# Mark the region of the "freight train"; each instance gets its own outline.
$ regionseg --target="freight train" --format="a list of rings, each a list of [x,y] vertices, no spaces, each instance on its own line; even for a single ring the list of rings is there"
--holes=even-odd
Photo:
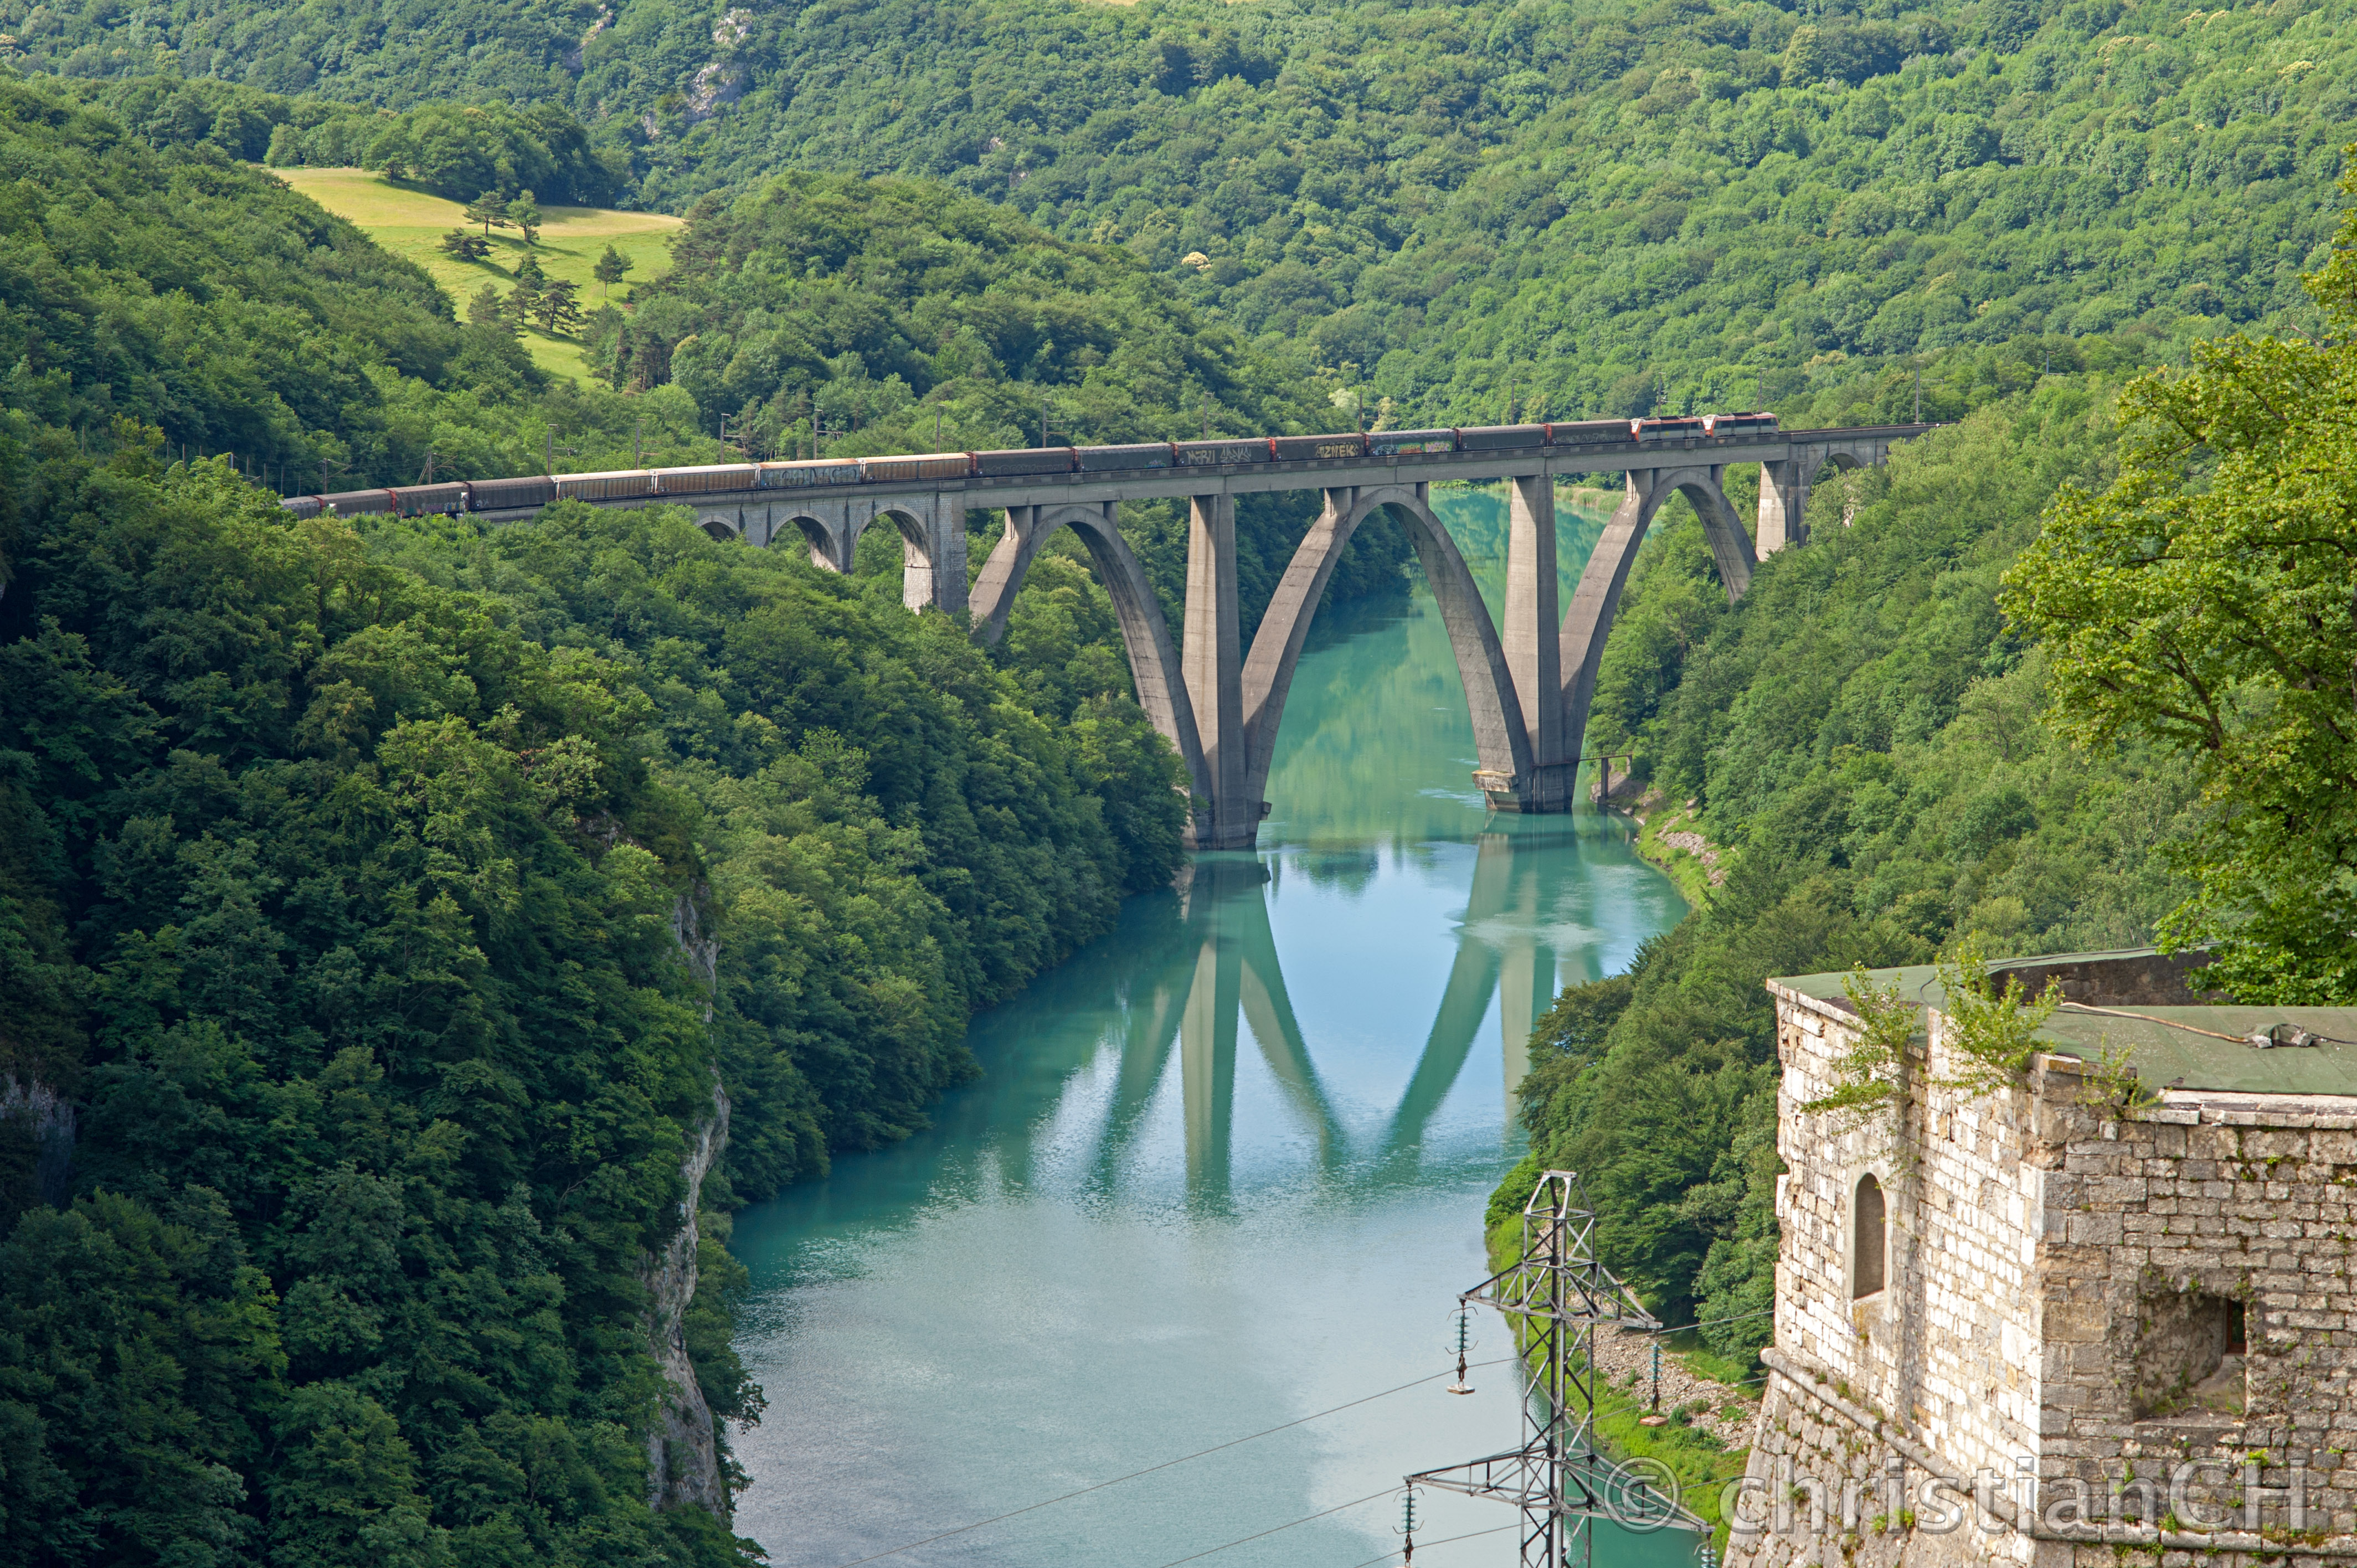
[[[1289,436],[1264,436],[1091,446],[1049,446],[994,451],[745,463],[448,482],[288,498],[281,504],[299,516],[385,514],[412,516],[528,510],[566,498],[600,501],[915,481],[1067,474],[1104,474],[1272,463],[1351,461],[1388,456],[1615,446],[1684,438],[1724,439],[1776,435],[1775,414],[1740,413]]]

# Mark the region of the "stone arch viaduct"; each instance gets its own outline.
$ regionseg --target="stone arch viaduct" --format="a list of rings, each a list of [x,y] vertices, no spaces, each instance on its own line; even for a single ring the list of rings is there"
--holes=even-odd
[[[1445,620],[1471,712],[1480,766],[1474,776],[1493,810],[1567,811],[1600,660],[1631,564],[1658,509],[1674,494],[1686,494],[1701,518],[1729,601],[1744,594],[1760,557],[1804,540],[1807,491],[1827,464],[1847,468],[1886,462],[1890,447],[1932,427],[1903,426],[1632,439],[1602,446],[1523,448],[865,484],[822,489],[631,498],[607,505],[690,504],[707,532],[764,546],[799,541],[821,568],[847,574],[859,534],[880,521],[903,542],[903,600],[911,609],[970,610],[975,638],[995,643],[1032,561],[1058,529],[1073,529],[1114,602],[1141,706],[1183,759],[1190,779],[1192,848],[1239,849],[1253,846],[1287,690],[1325,586],[1353,532],[1379,509],[1406,526]],[[1249,650],[1240,645],[1234,529],[1238,494],[1311,488],[1322,492],[1324,507],[1286,569]],[[1511,489],[1509,562],[1502,628],[1492,620],[1465,561],[1429,506],[1432,483],[1501,481]],[[1183,499],[1191,517],[1183,635],[1175,640],[1141,564],[1115,527],[1120,501]],[[1553,493],[1555,478],[1619,471],[1626,489],[1565,610],[1558,604]],[[1003,510],[1006,531],[968,590],[966,514]],[[1760,462],[1762,480],[1754,532],[1747,532],[1723,486],[1727,467]]]

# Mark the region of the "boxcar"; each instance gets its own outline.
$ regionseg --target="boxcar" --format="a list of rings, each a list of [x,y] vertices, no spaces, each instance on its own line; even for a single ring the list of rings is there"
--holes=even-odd
[[[1719,438],[1749,435],[1772,435],[1778,433],[1777,416],[1770,413],[1743,413],[1706,415],[1704,419],[1706,433]]]
[[[1704,420],[1697,416],[1637,418],[1629,421],[1631,436],[1640,440],[1662,439],[1701,436],[1707,434]]]
[[[970,454],[974,466],[971,471],[977,476],[1013,476],[1072,472],[1075,463],[1075,449],[1069,446],[1010,449]]]
[[[552,480],[558,497],[588,500],[600,500],[650,496],[655,492],[654,478],[651,470],[640,469],[593,472],[554,476]]]
[[[1459,428],[1456,433],[1459,450],[1468,452],[1535,447],[1547,444],[1548,427],[1543,424],[1517,424],[1512,425]]]
[[[1127,471],[1171,467],[1174,462],[1174,449],[1170,442],[1082,447],[1078,449],[1079,469],[1088,472]]]
[[[398,500],[394,492],[389,489],[379,489],[329,494],[320,499],[339,516],[395,513],[399,510]]]
[[[968,477],[973,469],[970,455],[961,452],[907,456],[879,456],[858,459],[865,480],[869,483],[961,478]]]
[[[297,519],[307,519],[319,516],[323,507],[323,498],[317,496],[288,496],[282,499],[280,506]]]
[[[1598,420],[1549,424],[1547,428],[1551,444],[1556,446],[1584,446],[1604,444],[1624,444],[1633,438],[1631,423],[1623,420]]]
[[[855,458],[767,462],[758,465],[755,484],[759,489],[797,489],[858,483],[860,478],[860,464]]]
[[[1452,429],[1409,431],[1388,431],[1372,433],[1368,436],[1368,455],[1376,456],[1452,452],[1456,450],[1456,432]]]
[[[1274,437],[1272,443],[1275,460],[1282,461],[1354,459],[1364,455],[1365,437],[1353,432],[1316,435]]]
[[[468,499],[468,510],[475,511],[503,510],[540,507],[557,498],[554,481],[549,476],[534,475],[495,479],[468,481],[465,486]]]
[[[1177,466],[1231,466],[1271,461],[1273,442],[1267,437],[1248,437],[1176,443],[1173,460]]]
[[[404,516],[455,515],[466,510],[465,486],[457,481],[437,484],[398,488],[394,492],[397,511]]]
[[[755,489],[759,466],[748,463],[674,467],[652,471],[654,493],[669,495],[742,491]]]

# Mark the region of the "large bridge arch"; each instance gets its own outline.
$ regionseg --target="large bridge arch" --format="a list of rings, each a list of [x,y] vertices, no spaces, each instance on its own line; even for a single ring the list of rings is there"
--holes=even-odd
[[[1576,767],[1593,699],[1600,661],[1631,568],[1655,515],[1673,494],[1685,493],[1700,517],[1730,604],[1741,598],[1758,564],[1752,543],[1724,492],[1724,467],[1629,470],[1623,497],[1588,559],[1560,631],[1565,734]]]
[[[1112,599],[1140,704],[1158,733],[1171,743],[1187,768],[1191,789],[1198,800],[1210,801],[1215,791],[1189,693],[1179,676],[1179,660],[1160,606],[1143,566],[1118,531],[1115,503],[1007,507],[1006,530],[973,585],[970,600],[975,639],[989,646],[1002,639],[1015,596],[1039,551],[1060,528],[1072,528],[1088,553],[1099,581]]]
[[[1463,557],[1428,504],[1427,486],[1386,486],[1326,490],[1322,512],[1298,547],[1263,618],[1243,672],[1243,708],[1249,800],[1259,801],[1270,772],[1282,712],[1309,626],[1342,553],[1360,523],[1380,508],[1405,521],[1444,618],[1471,713],[1478,757],[1483,770],[1519,779],[1531,772],[1533,757],[1501,641]]]

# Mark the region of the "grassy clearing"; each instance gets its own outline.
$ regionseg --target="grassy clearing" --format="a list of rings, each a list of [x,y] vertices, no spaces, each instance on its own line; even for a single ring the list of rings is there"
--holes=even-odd
[[[465,304],[486,282],[507,293],[526,247],[513,230],[491,231],[492,254],[483,262],[461,263],[437,249],[443,234],[464,225],[463,204],[387,180],[372,171],[350,168],[291,168],[274,171],[292,188],[368,232],[379,244],[421,265],[463,313]],[[670,214],[546,205],[537,249],[541,267],[550,276],[580,284],[584,309],[595,310],[605,293],[590,275],[597,260],[609,242],[635,263],[618,293],[627,298],[630,285],[661,277],[672,264],[668,241],[683,220]],[[587,373],[577,341],[530,327],[523,338],[536,364],[556,375],[585,379]]]

